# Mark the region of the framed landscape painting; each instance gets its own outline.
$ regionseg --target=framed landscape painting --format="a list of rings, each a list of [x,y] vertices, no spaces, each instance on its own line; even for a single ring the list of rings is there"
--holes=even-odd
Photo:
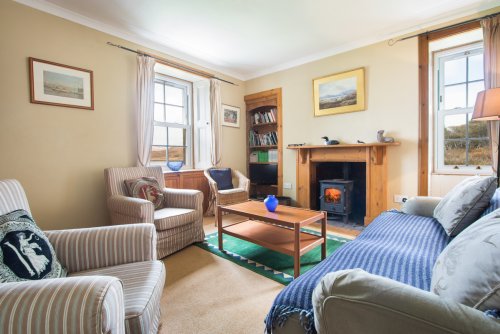
[[[222,120],[222,125],[225,126],[235,127],[239,127],[240,119],[240,108],[238,107],[223,104],[222,107],[223,111]]]
[[[360,111],[365,110],[364,72],[364,68],[360,68],[344,72],[335,74],[313,80],[314,116],[320,116]]]
[[[87,109],[94,110],[93,91],[93,72],[88,70],[29,57],[30,77],[30,83],[31,103]]]

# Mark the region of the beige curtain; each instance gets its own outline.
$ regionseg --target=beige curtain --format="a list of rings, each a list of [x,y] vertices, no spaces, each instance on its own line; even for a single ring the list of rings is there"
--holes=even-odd
[[[221,118],[222,108],[220,88],[220,81],[216,79],[210,79],[210,97],[211,119],[211,163],[213,167],[218,167],[222,159],[221,148],[222,137]]]
[[[137,76],[137,130],[138,142],[137,150],[138,148],[137,166],[147,166],[150,160],[151,150],[153,140],[154,105],[154,82],[155,74],[154,72],[155,60],[149,56],[138,55],[137,60],[138,67]]]
[[[483,30],[484,46],[484,61],[485,83],[485,89],[495,88],[500,87],[500,58],[499,54],[500,50],[500,17],[496,15],[496,17],[485,19],[480,22]],[[498,167],[498,151],[499,129],[499,121],[489,121],[490,131],[490,140],[492,159],[493,170],[496,172]]]

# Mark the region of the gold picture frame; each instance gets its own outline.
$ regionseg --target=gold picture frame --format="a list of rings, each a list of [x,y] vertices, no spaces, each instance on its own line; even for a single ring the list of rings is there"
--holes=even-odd
[[[365,101],[365,68],[359,68],[319,78],[313,80],[313,92],[314,116],[321,116],[360,111],[366,110]]]

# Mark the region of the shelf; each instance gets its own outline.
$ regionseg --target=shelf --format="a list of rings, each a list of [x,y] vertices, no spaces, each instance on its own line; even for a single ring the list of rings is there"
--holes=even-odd
[[[276,165],[279,163],[275,162],[249,162],[249,164],[256,164],[271,165]]]
[[[252,124],[251,127],[259,127],[269,125],[277,125],[277,122],[265,122],[267,123]]]
[[[277,147],[277,145],[266,145],[264,146],[251,146],[248,148],[253,149],[276,149]]]

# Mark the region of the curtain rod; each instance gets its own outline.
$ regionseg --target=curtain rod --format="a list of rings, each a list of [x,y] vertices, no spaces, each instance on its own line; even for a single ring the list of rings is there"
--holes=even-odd
[[[121,49],[141,55],[153,58],[158,61],[158,63],[172,67],[190,73],[203,77],[217,80],[233,85],[238,86],[235,83],[222,79],[211,74],[185,65],[156,56],[139,50],[134,50],[108,41],[107,44]]]
[[[491,18],[496,16],[500,14],[500,13],[493,13],[495,14],[491,14],[481,17],[454,24],[449,26],[438,28],[434,30],[428,31],[422,33],[416,34],[402,38],[396,39],[390,39],[388,42],[388,46],[392,46],[401,41],[427,34],[442,31],[448,29],[457,27],[465,25],[470,23],[479,21],[487,18]]]

